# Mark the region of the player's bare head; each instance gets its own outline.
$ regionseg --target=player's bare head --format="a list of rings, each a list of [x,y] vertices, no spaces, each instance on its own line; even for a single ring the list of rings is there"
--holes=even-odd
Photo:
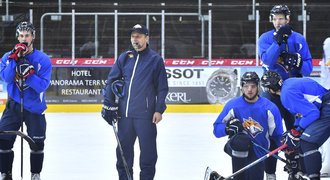
[[[241,84],[243,96],[245,99],[251,102],[255,102],[257,99],[259,92],[259,85],[260,79],[256,72],[245,72],[241,78]]]
[[[274,17],[279,15],[283,15],[286,20],[289,20],[291,13],[291,12],[288,7],[287,5],[276,5],[270,10],[270,14],[269,18],[271,22],[273,21]]]
[[[261,78],[261,86],[265,88],[267,90],[273,90],[271,91],[276,92],[282,88],[283,82],[282,78],[277,72],[273,71],[266,71]]]

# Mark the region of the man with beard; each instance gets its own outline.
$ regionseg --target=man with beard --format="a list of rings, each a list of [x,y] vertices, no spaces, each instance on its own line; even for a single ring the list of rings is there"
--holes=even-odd
[[[213,125],[214,129],[213,133],[218,138],[228,135],[229,139],[224,148],[224,151],[232,157],[232,166],[233,172],[235,172],[266,154],[266,149],[268,150],[270,146],[270,138],[279,146],[282,145],[280,141],[283,133],[282,120],[279,110],[270,100],[259,96],[259,83],[260,79],[255,72],[245,72],[241,78],[241,86],[242,96],[230,100],[225,106]],[[264,162],[261,162],[233,178],[238,180],[263,180],[265,167]]]
[[[166,108],[165,99],[168,92],[168,84],[164,62],[162,57],[155,51],[149,47],[149,31],[144,25],[136,24],[130,31],[130,39],[132,48],[119,56],[112,68],[108,76],[107,83],[105,89],[103,106],[102,111],[102,116],[110,125],[114,125],[118,120],[118,135],[122,148],[122,152],[118,144],[117,151],[117,162],[116,166],[120,180],[126,180],[131,174],[133,177],[134,146],[137,138],[139,140],[140,152],[140,180],[153,180],[156,172],[156,163],[158,158],[156,142],[157,132],[157,124],[162,120],[164,112]],[[116,104],[116,96],[120,98]],[[123,159],[128,160],[126,164]]]

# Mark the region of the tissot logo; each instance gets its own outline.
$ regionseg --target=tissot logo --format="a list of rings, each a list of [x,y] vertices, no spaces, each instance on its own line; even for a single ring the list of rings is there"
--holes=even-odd
[[[177,102],[188,103],[192,100],[189,98],[188,100],[186,92],[169,92],[167,95],[166,100],[170,102]]]
[[[167,77],[168,78],[173,78],[177,79],[182,78],[190,79],[190,78],[194,77],[199,79],[201,76],[201,72],[205,70],[203,69],[166,69]]]

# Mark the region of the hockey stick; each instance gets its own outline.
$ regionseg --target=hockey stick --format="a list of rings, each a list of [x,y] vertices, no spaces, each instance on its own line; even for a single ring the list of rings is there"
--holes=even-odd
[[[289,53],[289,49],[288,40],[288,35],[285,35],[285,43],[286,53]],[[290,78],[291,76],[291,70],[290,72],[289,68],[286,68],[288,72],[289,76]]]
[[[279,160],[283,162],[290,167],[287,168],[292,170],[290,166],[290,163],[288,161],[281,157],[275,154],[272,155],[272,156]],[[252,141],[250,142],[254,143],[252,144],[260,148],[266,152],[268,153],[271,152],[260,145]],[[309,180],[309,178],[301,173],[297,173],[295,174],[299,176],[305,180]]]
[[[116,127],[116,123],[120,117],[116,117],[118,118],[113,118],[115,119],[111,122],[117,142],[118,148],[120,152],[120,153],[123,163],[127,177],[128,180],[133,180],[128,168],[127,162],[124,156],[124,154],[118,135],[118,131]],[[120,92],[119,93],[119,89],[115,89],[118,87],[113,83],[117,82],[115,80],[111,85],[111,90],[112,92],[115,96],[115,105],[116,103],[118,107],[119,102],[119,98],[123,96],[119,96],[118,94],[122,95],[122,91]],[[119,84],[117,85],[120,85],[120,81]],[[122,87],[124,86],[120,86]],[[123,90],[122,88],[121,90]]]
[[[23,105],[24,101],[24,86],[23,81],[24,83],[24,78],[25,77],[21,76],[20,89],[21,87],[20,94],[20,107],[21,123],[21,132],[25,132],[23,131],[24,123],[23,125],[24,119],[24,103]],[[23,138],[21,135],[21,179],[23,179],[23,151],[24,153],[23,148],[24,145],[23,144],[24,140],[23,142]]]
[[[285,144],[284,144],[279,147],[268,153],[260,158],[249,164],[239,170],[235,172],[231,175],[227,177],[224,177],[218,174],[217,173],[218,177],[212,179],[215,180],[228,180],[237,175],[250,168],[259,163],[263,161],[274,154],[287,147],[289,145]],[[213,173],[216,173],[214,170]]]
[[[118,120],[119,119],[114,119],[116,120],[112,121],[112,125],[114,132],[117,141],[118,147],[120,151],[121,156],[126,173],[128,180],[132,180],[132,178],[129,171],[126,159],[125,159],[123,150],[118,136],[118,132],[116,128],[115,124]],[[115,102],[118,106],[119,102],[119,98],[123,96],[119,96],[118,93],[123,93],[121,92],[119,92],[115,85],[114,86],[114,81],[111,85],[111,89],[113,93],[115,96]],[[123,90],[122,88],[121,90]]]
[[[0,135],[14,135],[22,137],[23,139],[27,141],[29,145],[32,150],[37,150],[37,146],[33,139],[27,135],[23,133],[20,131],[0,131]]]
[[[125,169],[128,180],[132,180],[132,178],[130,174],[126,160],[124,156],[123,150],[119,139],[117,130],[115,124],[114,120],[112,123],[113,131],[114,129],[114,134],[115,134],[118,146],[118,147],[120,151],[121,156]]]
[[[288,161],[283,158],[279,156],[275,153],[275,154],[272,155],[273,157],[287,164],[288,164]],[[254,145],[257,147],[261,148],[263,150],[267,153],[271,152],[267,149],[266,149],[260,145],[252,141],[251,141],[253,144]]]

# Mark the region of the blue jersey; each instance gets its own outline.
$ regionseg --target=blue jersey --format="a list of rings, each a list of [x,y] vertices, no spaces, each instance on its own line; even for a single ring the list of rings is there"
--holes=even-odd
[[[25,80],[25,84],[28,88],[24,90],[24,100],[23,98],[24,109],[37,114],[41,114],[47,109],[45,98],[45,90],[49,87],[50,83],[52,69],[52,65],[49,57],[44,53],[38,50],[34,49],[33,52],[25,56],[25,57],[35,69],[35,73],[31,75]],[[3,56],[1,60],[0,75],[3,80],[7,83],[7,91],[10,98],[19,103],[21,98],[21,92],[15,82],[16,68],[17,62],[13,59],[8,59],[10,51]]]
[[[272,30],[262,34],[258,42],[259,47],[258,52],[260,58],[266,70],[271,70],[275,71],[281,75],[284,80],[290,77],[294,77],[309,76],[313,69],[312,62],[312,58],[309,49],[308,45],[304,37],[299,33],[293,31],[287,40],[288,48],[284,42],[280,46],[273,38],[273,34],[276,30]],[[286,70],[283,65],[280,64],[281,59],[279,55],[283,52],[296,53],[300,54],[303,61],[302,67],[300,71],[296,69],[289,71]]]
[[[290,78],[285,80],[282,87],[281,92],[281,101],[285,108],[289,110],[292,114],[296,115],[297,118],[295,122],[295,125],[299,126],[304,129],[309,125],[320,117],[320,112],[319,108],[322,102],[321,100],[322,96],[329,91],[315,81],[309,78]]]
[[[246,132],[248,133],[251,140],[252,141],[260,145],[266,149],[269,149],[270,143],[270,139],[268,138],[273,138],[277,144],[280,145],[280,141],[283,133],[282,120],[279,110],[272,102],[265,98],[261,97],[254,103],[250,103],[245,100],[243,96],[240,96],[228,101],[221,112],[213,125],[215,127],[213,132],[216,137],[221,137],[226,136],[225,128],[227,122],[231,119],[235,118],[239,119],[243,126]],[[258,157],[262,156],[266,153],[258,147],[254,147],[254,151]]]
[[[125,85],[124,83],[125,88],[124,97],[120,98],[119,103],[119,109],[122,117],[130,117],[134,118],[145,117],[152,117],[155,112],[163,113],[166,108],[165,99],[169,90],[165,67],[163,59],[158,53],[148,47],[140,52],[133,50],[122,53],[117,59],[108,76],[107,83],[105,88],[104,101],[105,104],[114,104],[115,99],[110,86],[112,82],[118,79],[124,79]]]

